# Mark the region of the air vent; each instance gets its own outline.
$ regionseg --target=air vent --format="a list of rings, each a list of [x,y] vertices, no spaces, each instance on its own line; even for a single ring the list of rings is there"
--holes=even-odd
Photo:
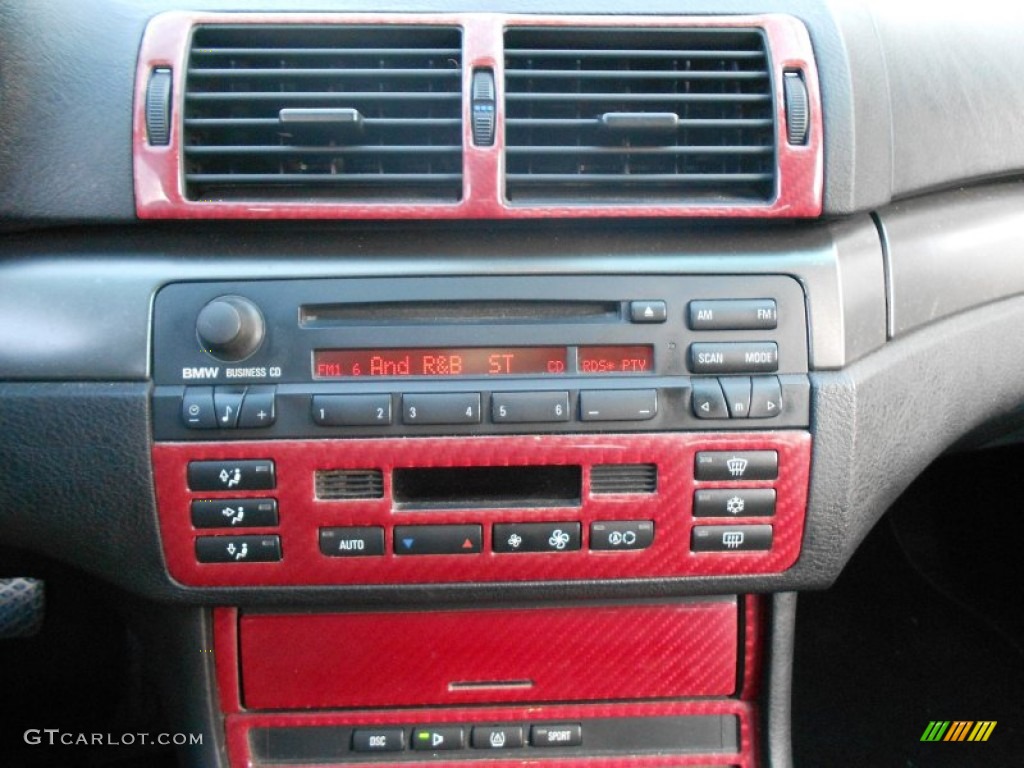
[[[218,25],[196,27],[192,39],[185,89],[184,132],[185,191],[187,200],[216,201],[457,202],[462,192],[461,32],[456,28],[385,26]]]
[[[591,467],[591,494],[647,494],[654,493],[657,489],[657,468],[655,464],[604,464]]]
[[[320,470],[315,473],[315,493],[318,500],[374,499],[383,497],[383,475],[381,470],[373,469],[366,470]]]
[[[505,33],[506,195],[512,204],[631,204],[646,205],[765,204],[775,196],[775,126],[772,82],[764,35],[760,30],[714,29],[515,28]]]

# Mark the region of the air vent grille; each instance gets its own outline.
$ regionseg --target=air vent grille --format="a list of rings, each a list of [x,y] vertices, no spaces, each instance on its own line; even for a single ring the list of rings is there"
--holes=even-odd
[[[383,497],[383,475],[381,470],[373,469],[365,470],[320,470],[315,473],[315,493],[318,500],[374,499]]]
[[[515,28],[505,33],[506,195],[512,204],[725,204],[770,202],[775,196],[775,115],[771,74],[764,35],[760,30],[728,29],[553,29]]]
[[[455,28],[384,26],[219,25],[198,27],[193,34],[185,89],[184,144],[186,198],[193,200],[301,201],[322,199],[335,202],[457,202],[462,191],[461,31]]]
[[[657,491],[657,466],[653,464],[604,464],[591,467],[591,494],[649,494]]]

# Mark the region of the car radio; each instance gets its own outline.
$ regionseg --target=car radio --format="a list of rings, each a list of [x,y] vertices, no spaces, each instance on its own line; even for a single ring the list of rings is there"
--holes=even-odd
[[[632,578],[775,572],[793,565],[800,550],[809,468],[807,332],[802,289],[787,276],[561,276],[381,278],[171,284],[154,301],[154,467],[162,535],[170,572],[180,583],[198,586],[372,584]]]

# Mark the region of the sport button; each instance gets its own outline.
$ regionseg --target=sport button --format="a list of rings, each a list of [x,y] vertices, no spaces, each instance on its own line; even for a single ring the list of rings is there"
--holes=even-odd
[[[554,724],[552,725],[534,725],[531,729],[531,745],[535,747],[570,747],[582,745],[582,728],[580,724]]]

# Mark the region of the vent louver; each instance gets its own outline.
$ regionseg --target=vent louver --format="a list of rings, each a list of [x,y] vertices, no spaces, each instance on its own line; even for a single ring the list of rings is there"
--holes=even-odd
[[[185,90],[184,128],[185,196],[189,200],[381,202],[456,202],[462,195],[462,130],[461,31],[455,28],[399,26],[218,25],[197,27],[193,34]]]
[[[374,499],[383,497],[383,474],[381,470],[370,469],[366,470],[318,470],[315,474],[315,493],[317,499],[322,500]]]
[[[653,464],[605,464],[591,466],[591,494],[649,494],[657,491],[657,466]]]
[[[771,74],[764,36],[759,29],[564,29],[515,28],[505,31],[506,195],[512,204],[638,204],[645,205],[766,203],[775,197],[775,115]]]

